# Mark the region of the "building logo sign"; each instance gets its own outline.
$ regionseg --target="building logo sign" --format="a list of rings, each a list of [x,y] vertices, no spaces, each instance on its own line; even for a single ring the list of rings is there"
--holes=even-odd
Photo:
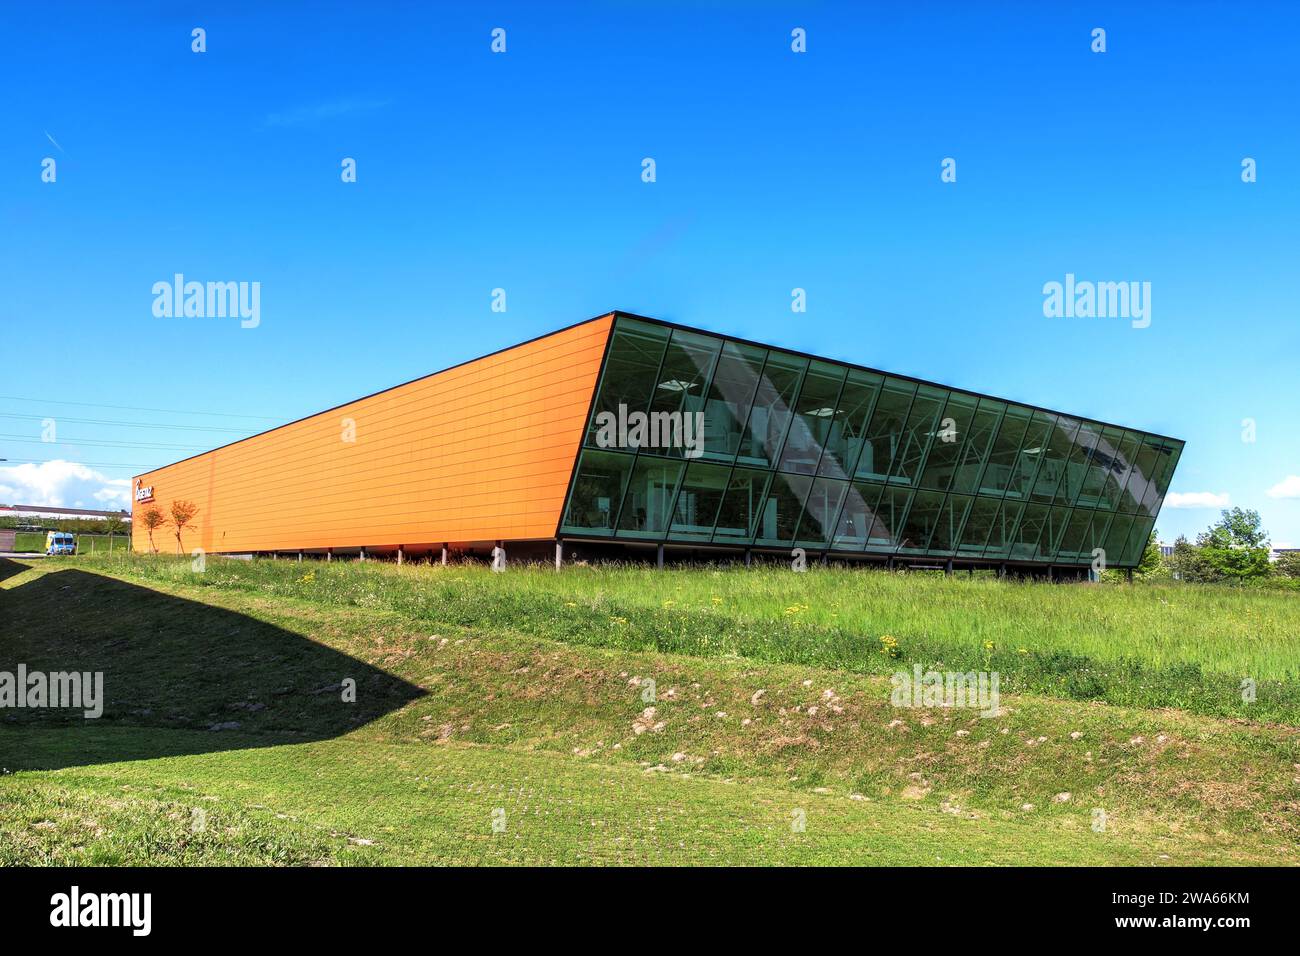
[[[149,502],[153,500],[153,486],[143,486],[142,481],[138,479],[136,486],[134,497],[137,503]]]

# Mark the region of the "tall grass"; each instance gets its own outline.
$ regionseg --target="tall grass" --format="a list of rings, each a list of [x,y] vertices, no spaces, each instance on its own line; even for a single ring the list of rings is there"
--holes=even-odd
[[[1300,724],[1300,599],[1292,593],[1192,585],[1061,585],[872,570],[810,568],[805,574],[769,568],[652,569],[624,566],[551,568],[518,566],[496,575],[479,565],[432,567],[407,565],[209,559],[205,573],[194,573],[188,560],[114,554],[87,563],[125,577],[204,587],[273,593],[320,603],[382,608],[428,623],[513,631],[577,644],[804,664],[869,673],[888,673],[918,663],[929,669],[997,670],[1005,689],[1138,706],[1176,706],[1197,712]],[[1252,702],[1241,691],[1243,679],[1256,683]],[[887,653],[884,636],[893,637],[898,649]]]

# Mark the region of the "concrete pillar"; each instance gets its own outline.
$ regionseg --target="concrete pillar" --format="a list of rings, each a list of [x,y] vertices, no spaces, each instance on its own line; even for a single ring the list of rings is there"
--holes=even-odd
[[[894,569],[894,560],[892,556],[887,559],[887,570],[892,572]]]
[[[303,555],[302,551],[297,551],[297,563],[301,563],[303,559]]]
[[[446,566],[448,562],[448,547],[446,543],[443,543],[441,550],[441,565]]]
[[[360,562],[366,562],[366,550],[364,546],[360,548],[359,559]]]
[[[399,545],[397,551],[397,562],[400,567],[404,563],[404,545]]]
[[[950,577],[953,573],[953,560],[949,557],[946,562],[945,569],[945,575]]]
[[[664,566],[664,546],[662,543],[657,545],[657,569],[662,570]]]
[[[557,571],[562,568],[563,560],[563,543],[562,539],[557,539],[555,545],[555,567]]]
[[[333,550],[332,548],[328,548],[326,553],[326,557],[327,563],[332,562]]]
[[[1134,569],[1130,568],[1126,570],[1126,577],[1128,585],[1133,583],[1133,570]]]
[[[751,567],[752,559],[752,554],[750,549],[746,548],[744,552],[744,557],[745,567],[747,568]]]
[[[998,577],[1001,578],[1005,578],[1007,575],[1007,567],[1005,563],[1004,563],[999,566]]]

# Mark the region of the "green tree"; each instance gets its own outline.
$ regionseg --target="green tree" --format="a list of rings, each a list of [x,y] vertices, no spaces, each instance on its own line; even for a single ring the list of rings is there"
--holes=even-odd
[[[1300,578],[1300,551],[1290,551],[1282,553],[1273,565],[1274,574],[1290,578]]]
[[[1233,508],[1224,510],[1216,523],[1198,536],[1197,543],[1203,559],[1222,578],[1238,581],[1271,575],[1272,570],[1269,560],[1269,539],[1257,511]]]

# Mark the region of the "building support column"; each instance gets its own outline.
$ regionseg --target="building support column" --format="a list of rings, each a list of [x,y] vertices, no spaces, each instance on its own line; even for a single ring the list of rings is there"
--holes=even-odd
[[[404,545],[399,545],[397,551],[397,562],[400,567],[404,562]]]
[[[303,559],[303,555],[302,551],[297,551],[297,563],[301,563]]]
[[[999,566],[998,577],[1001,579],[1005,579],[1007,575],[1007,567],[1005,563],[1003,563]]]
[[[1126,571],[1126,575],[1127,583],[1131,585],[1133,582],[1133,569],[1129,567]]]
[[[448,547],[446,543],[443,543],[441,550],[441,565],[445,567],[448,562]]]
[[[657,549],[656,561],[658,570],[662,570],[664,566],[664,545],[661,543],[657,545]]]
[[[949,557],[946,562],[945,569],[945,576],[951,576],[953,573],[953,560]]]
[[[333,548],[328,548],[326,553],[326,557],[327,563],[332,562],[333,552]]]
[[[752,556],[751,549],[745,547],[744,554],[744,559],[745,567],[750,569],[752,562]]]
[[[887,570],[891,572],[894,570],[894,560],[892,556],[887,559]]]
[[[562,539],[557,538],[555,545],[555,568],[557,571],[561,570],[563,563],[563,543]]]
[[[360,547],[359,560],[361,562],[366,562],[366,550],[364,546]]]

